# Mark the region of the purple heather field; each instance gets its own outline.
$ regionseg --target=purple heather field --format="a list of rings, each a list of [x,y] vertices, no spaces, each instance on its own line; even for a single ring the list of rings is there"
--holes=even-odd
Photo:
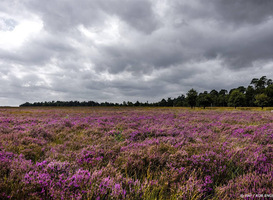
[[[0,199],[147,199],[268,199],[273,196],[273,114],[269,111],[233,110],[209,110],[177,108],[0,108]],[[262,198],[254,196],[259,194]]]

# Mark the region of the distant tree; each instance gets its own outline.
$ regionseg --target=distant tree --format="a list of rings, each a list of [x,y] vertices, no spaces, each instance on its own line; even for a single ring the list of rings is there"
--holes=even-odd
[[[218,96],[218,94],[219,94],[217,90],[213,89],[214,90],[211,90],[209,94],[212,95]]]
[[[238,88],[232,88],[233,89],[230,89],[229,94],[230,96],[232,92]]]
[[[265,90],[265,94],[269,97],[269,100],[268,104],[269,106],[273,106],[273,84],[269,85]]]
[[[32,106],[32,104],[28,102],[25,103],[20,105],[20,107],[25,107]]]
[[[258,84],[258,86],[261,88],[265,88],[265,86],[268,80],[266,77],[267,76],[263,76],[259,79]]]
[[[170,96],[167,100],[163,99],[159,102],[149,103],[148,101],[144,103],[138,101],[135,103],[129,102],[131,101],[120,103],[104,102],[100,103],[93,101],[85,101],[81,102],[77,101],[49,101],[29,103],[29,101],[19,106],[60,106],[64,107],[73,106],[134,106],[189,106],[192,108],[197,104],[200,106],[206,107],[210,105],[215,106],[227,106],[227,105],[236,107],[237,106],[246,106],[265,105],[266,101],[268,106],[273,106],[273,83],[272,79],[267,79],[265,75],[260,78],[253,78],[250,85],[246,89],[244,86],[240,86],[229,91],[222,89],[218,92],[214,89],[209,92],[205,92],[198,94],[196,90],[192,89],[187,92],[186,97],[183,94],[177,97],[172,99]],[[258,95],[256,100],[255,96],[259,94],[265,94],[259,97]],[[265,98],[264,95],[265,95],[269,98]]]
[[[229,96],[225,95],[222,94],[218,96],[218,105],[223,107],[226,106],[227,106],[228,102],[228,97]]]
[[[167,106],[171,107],[174,106],[174,100],[173,99],[169,97],[167,100]]]
[[[250,84],[254,85],[255,89],[257,88],[258,83],[259,79],[258,78],[254,78],[252,79]]]
[[[268,97],[266,94],[262,93],[263,94],[257,94],[255,97],[255,101],[256,99],[255,103],[263,109],[263,107],[268,105],[269,98]]]
[[[147,100],[144,105],[144,106],[148,107],[146,106],[149,106],[149,102]]]
[[[87,106],[93,106],[91,107],[95,106],[98,106],[100,104],[98,102],[90,101],[88,101],[87,104]]]
[[[197,98],[197,103],[204,108],[204,109],[210,105],[211,105],[211,104],[213,101],[210,94],[209,94],[205,91],[204,93],[200,93]]]
[[[218,100],[218,105],[221,106],[227,106],[228,100],[228,96],[227,95],[228,91],[224,89],[222,89],[219,91]]]
[[[267,86],[267,81],[269,84],[273,82],[272,81],[270,78],[269,80],[265,77],[267,76],[262,76],[260,79],[256,78],[254,78],[252,79],[251,84],[254,85],[255,89],[257,94],[262,93],[265,88],[266,84]]]
[[[185,106],[185,97],[183,94],[174,99],[174,106]]]
[[[272,79],[268,79],[267,82],[267,86],[269,86],[273,84],[273,83]]]
[[[193,89],[192,89],[188,91],[187,94],[187,101],[191,108],[192,108],[197,105],[196,104],[196,103],[198,95],[197,91]]]
[[[241,92],[238,90],[233,90],[231,94],[230,95],[228,103],[229,103],[229,106],[231,106],[235,107],[236,110],[236,107],[243,106],[245,103],[245,95]]]
[[[218,101],[218,97],[219,95],[218,90],[217,92],[214,88],[213,90],[211,90],[210,94],[209,92],[210,96],[210,97],[212,101],[211,104],[212,102],[212,106],[218,106],[219,105]]]
[[[159,106],[167,106],[167,102],[164,98],[159,102]]]
[[[242,93],[244,94],[246,92],[246,88],[244,86],[240,86],[236,89],[238,90]]]
[[[245,95],[246,99],[246,105],[249,106],[254,106],[255,98],[255,88],[254,90],[253,86],[249,85],[246,89]]]
[[[135,101],[137,102],[133,105],[137,106],[140,106],[140,102],[138,101]]]
[[[219,95],[226,95],[228,91],[224,89],[222,89],[219,91]]]
[[[134,104],[132,102],[128,101],[127,104],[129,106],[133,106]]]

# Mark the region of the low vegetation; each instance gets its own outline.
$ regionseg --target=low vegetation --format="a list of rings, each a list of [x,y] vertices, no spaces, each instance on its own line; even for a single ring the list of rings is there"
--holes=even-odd
[[[242,195],[257,194],[272,194],[273,182],[273,115],[270,111],[218,110],[212,110],[173,108],[106,108],[26,108],[0,109],[0,199],[241,199]]]

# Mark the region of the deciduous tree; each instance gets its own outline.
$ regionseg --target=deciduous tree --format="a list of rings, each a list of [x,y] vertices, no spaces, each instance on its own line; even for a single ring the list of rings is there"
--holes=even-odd
[[[263,93],[261,94],[259,94],[255,96],[255,101],[256,99],[255,103],[263,109],[264,106],[267,106],[269,99],[267,95]]]
[[[241,92],[238,90],[233,90],[230,95],[229,99],[228,103],[229,101],[229,106],[231,106],[235,107],[236,110],[236,107],[240,106],[244,106],[245,102],[245,95]]]
[[[188,103],[190,106],[192,108],[197,105],[196,104],[196,103],[198,95],[197,91],[193,89],[192,89],[188,91],[187,94],[187,99]]]

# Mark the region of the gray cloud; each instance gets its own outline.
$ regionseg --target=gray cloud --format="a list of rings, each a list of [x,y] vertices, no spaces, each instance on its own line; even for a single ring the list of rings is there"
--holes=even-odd
[[[33,0],[24,1],[12,0],[0,1],[0,82],[1,86],[0,105],[17,105],[26,101],[65,100],[126,101],[158,101],[162,98],[178,96],[193,87],[200,91],[225,88],[229,89],[241,85],[248,85],[252,78],[264,75],[273,78],[272,66],[273,36],[273,20],[272,16],[273,2],[268,0],[263,1],[247,0],[213,0],[205,3],[200,0],[193,1],[179,0],[170,1],[164,0],[140,0],[136,1],[120,0],[97,0],[91,1],[85,0],[47,1],[43,3]]]
[[[188,1],[189,2],[176,0],[170,3],[170,5],[174,11],[174,16],[179,17],[182,13],[186,19],[203,19],[204,21],[209,20],[213,20],[217,21],[223,25],[228,26],[233,25],[237,28],[238,26],[247,25],[251,24],[252,25],[258,24],[271,19],[273,15],[272,11],[273,7],[273,2],[270,0],[264,0],[260,1],[254,0],[228,0],[230,1],[222,0],[212,0],[205,3],[202,0]]]
[[[226,22],[228,21],[234,24],[241,25],[245,23],[248,24],[258,24],[266,20],[269,20],[273,15],[272,11],[273,7],[273,2],[269,0],[265,0],[261,1],[253,0],[245,1],[247,0],[232,0],[228,1],[222,0],[214,0],[213,2],[215,9],[222,21]]]
[[[117,16],[120,18],[133,28],[134,28],[145,33],[150,33],[156,29],[158,25],[158,23],[153,13],[152,8],[152,4],[150,1],[142,0],[135,1],[121,0],[98,0],[90,1],[86,0],[72,1],[58,1],[50,0],[43,4],[34,0],[30,0],[27,5],[32,11],[39,14],[42,18],[45,23],[46,28],[50,29],[50,30],[56,32],[70,30],[74,26],[81,24],[88,26],[98,26],[104,23],[105,18],[110,15],[111,16]]]

